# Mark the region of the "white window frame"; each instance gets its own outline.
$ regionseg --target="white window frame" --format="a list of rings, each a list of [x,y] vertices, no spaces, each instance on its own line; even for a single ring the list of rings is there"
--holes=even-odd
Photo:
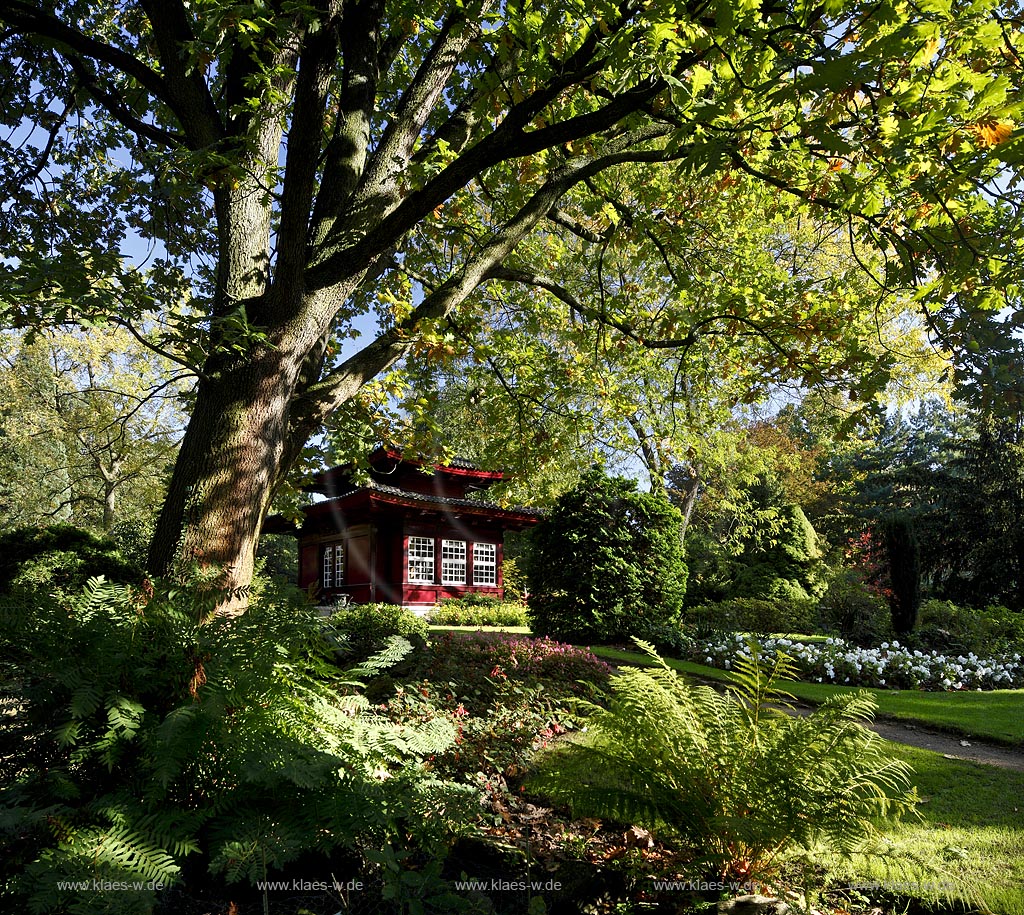
[[[462,540],[454,540],[442,539],[441,544],[442,565],[441,580],[442,585],[465,585],[467,581],[467,542]]]
[[[344,582],[344,563],[345,549],[344,542],[325,544],[321,560],[321,584],[324,589],[331,589],[343,586]]]
[[[407,574],[409,583],[428,584],[434,584],[435,562],[435,548],[434,539],[429,537],[412,536],[408,537],[407,557]]]
[[[473,586],[490,586],[497,587],[497,543],[478,542],[473,544]]]

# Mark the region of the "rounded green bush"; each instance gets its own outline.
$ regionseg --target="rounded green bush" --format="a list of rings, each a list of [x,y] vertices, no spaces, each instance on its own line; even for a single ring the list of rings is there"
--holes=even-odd
[[[681,514],[660,495],[638,492],[635,481],[608,477],[594,470],[584,476],[576,487],[561,496],[547,517],[533,531],[528,567],[530,590],[528,615],[533,633],[567,640],[607,642],[642,634],[652,623],[677,623],[685,591],[687,571],[681,544]]]
[[[361,605],[349,605],[340,609],[329,617],[329,624],[342,639],[342,646],[346,661],[360,662],[381,651],[393,635],[406,638],[416,647],[421,647],[426,643],[428,628],[426,621],[407,609],[398,605],[382,603],[369,603]]]

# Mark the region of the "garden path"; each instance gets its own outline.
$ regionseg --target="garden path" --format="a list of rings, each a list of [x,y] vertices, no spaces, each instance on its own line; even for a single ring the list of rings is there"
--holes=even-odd
[[[1024,749],[998,745],[963,737],[959,737],[906,722],[883,718],[879,718],[870,725],[873,730],[887,740],[940,753],[945,757],[980,763],[1024,772]]]

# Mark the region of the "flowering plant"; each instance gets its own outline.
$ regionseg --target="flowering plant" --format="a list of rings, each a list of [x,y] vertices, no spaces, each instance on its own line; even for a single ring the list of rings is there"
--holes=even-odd
[[[907,648],[897,641],[885,642],[878,648],[867,649],[854,646],[836,637],[817,643],[807,643],[784,638],[757,638],[763,656],[770,660],[782,652],[793,660],[803,679],[816,682],[896,689],[916,689],[940,691],[971,689],[985,690],[1024,687],[1024,655],[1011,652],[995,658],[984,658],[972,653],[951,656]],[[730,668],[738,656],[749,657],[748,636],[732,633],[700,641],[691,655],[691,660],[726,669]]]

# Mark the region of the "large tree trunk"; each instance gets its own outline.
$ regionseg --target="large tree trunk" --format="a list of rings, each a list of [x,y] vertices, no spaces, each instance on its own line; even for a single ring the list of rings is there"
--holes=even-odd
[[[218,611],[231,614],[242,612],[247,606],[258,538],[273,496],[285,471],[290,404],[300,361],[297,355],[266,348],[261,354],[240,360],[234,366],[208,376],[199,383],[194,410],[186,431],[150,549],[148,565],[153,574],[186,577],[199,571],[221,592]]]

